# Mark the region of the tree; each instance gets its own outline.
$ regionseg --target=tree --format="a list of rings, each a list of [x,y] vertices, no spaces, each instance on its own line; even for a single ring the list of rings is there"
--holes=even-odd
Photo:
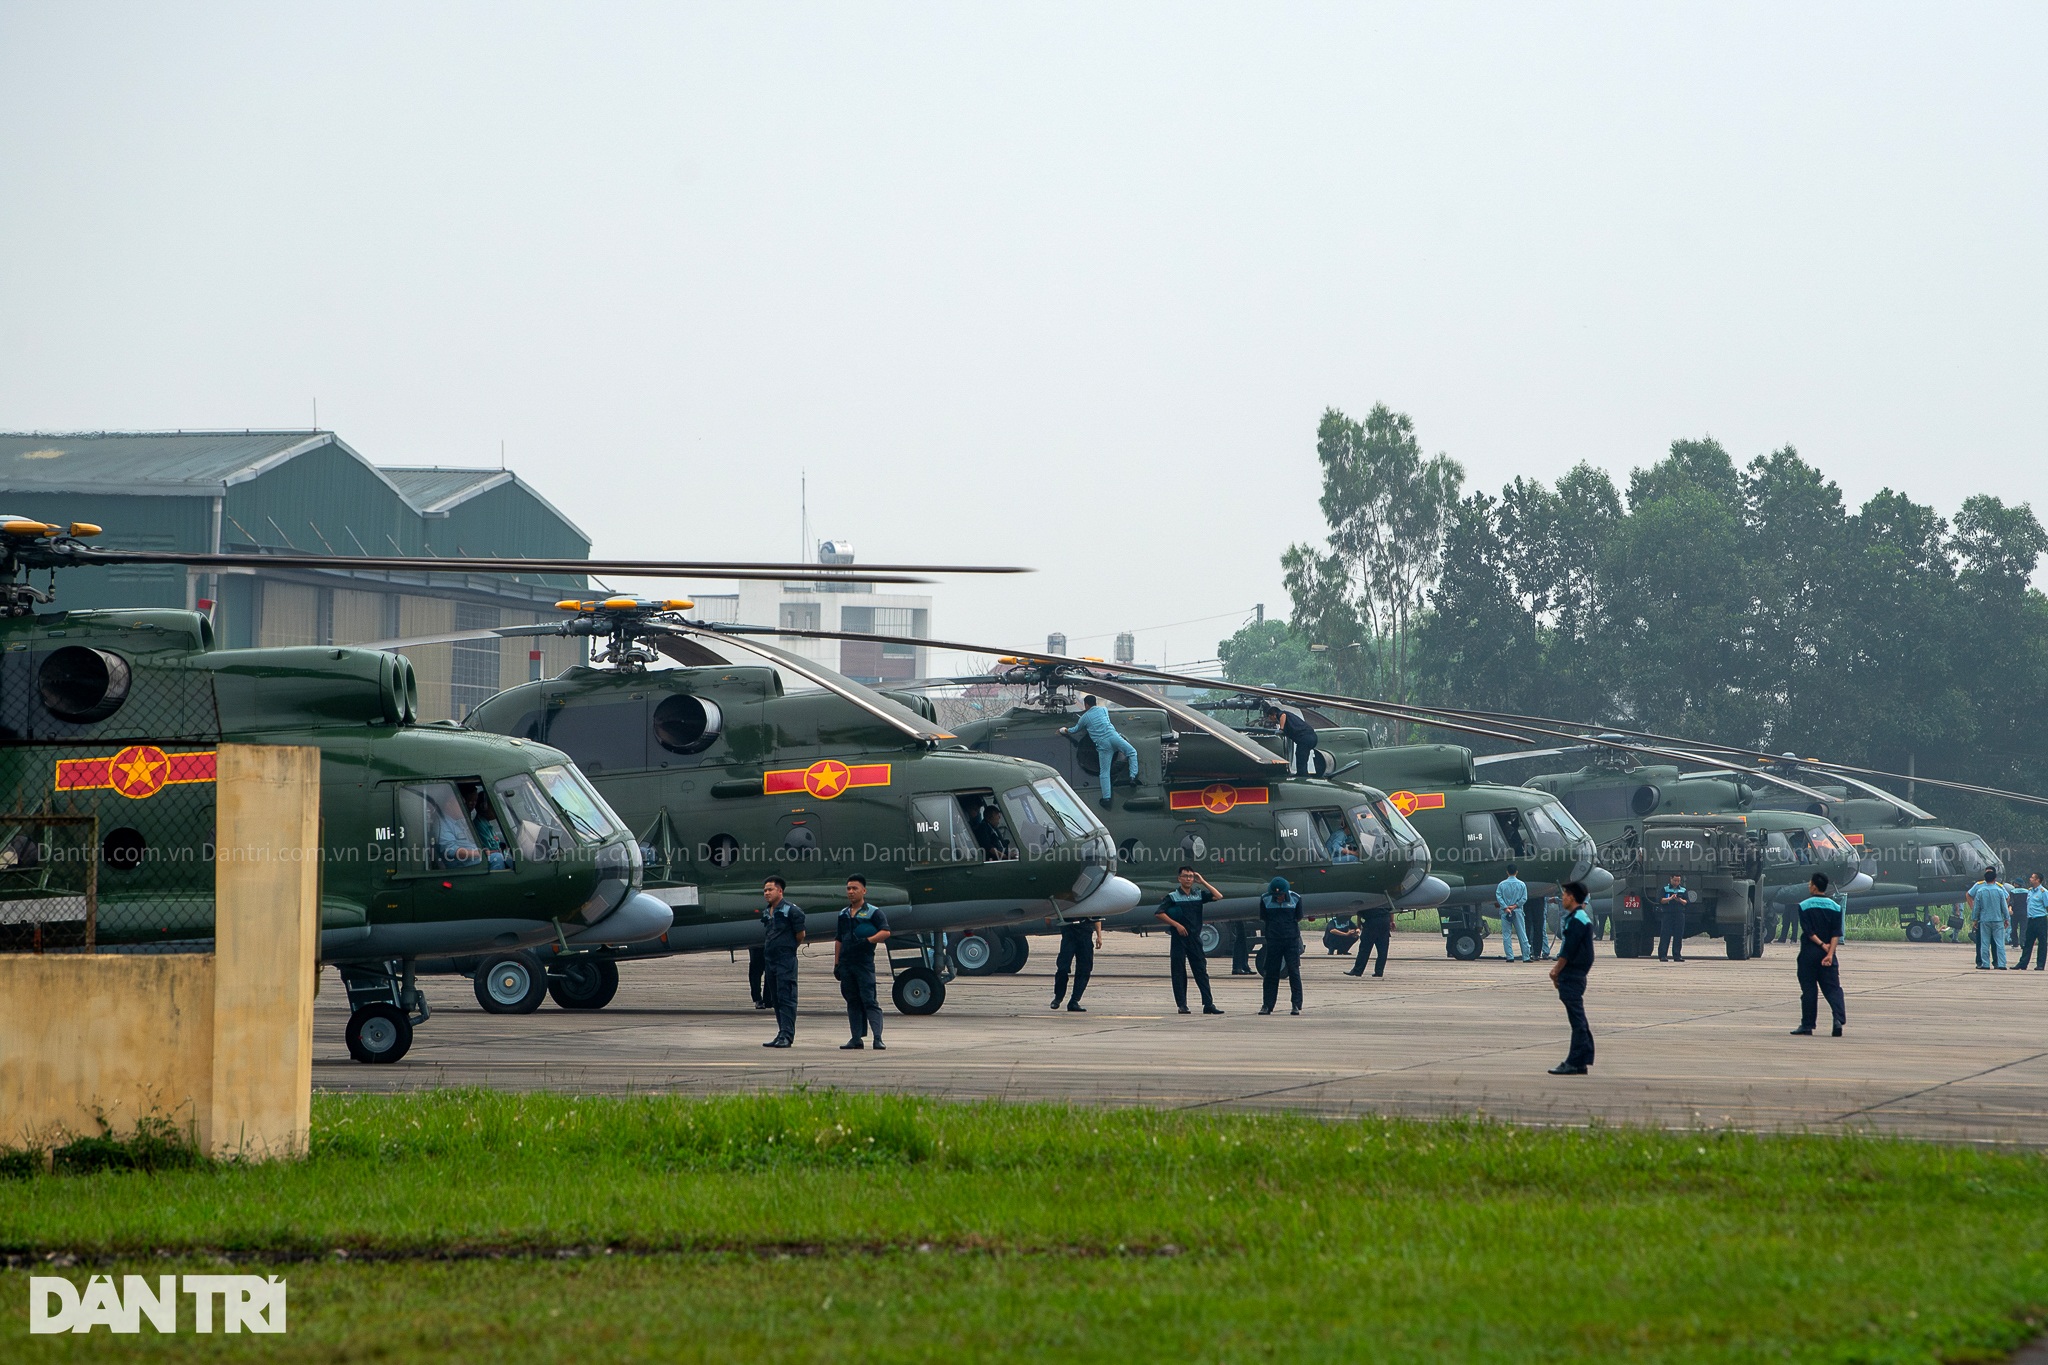
[[[1463,483],[1464,469],[1445,455],[1424,456],[1411,418],[1376,403],[1362,424],[1333,408],[1325,411],[1318,428],[1317,453],[1324,476],[1320,503],[1329,531],[1327,552],[1297,543],[1283,557],[1286,584],[1293,600],[1295,622],[1336,654],[1335,671],[1346,683],[1400,702],[1411,698],[1415,642],[1440,571],[1443,544]]]
[[[1337,684],[1322,654],[1310,651],[1309,642],[1291,629],[1286,621],[1271,619],[1246,625],[1230,637],[1217,643],[1226,681],[1257,686],[1328,692]]]

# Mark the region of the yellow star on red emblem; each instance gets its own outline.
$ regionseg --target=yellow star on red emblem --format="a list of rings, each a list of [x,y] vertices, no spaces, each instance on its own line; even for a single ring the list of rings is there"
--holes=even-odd
[[[820,799],[831,799],[842,793],[847,787],[851,773],[845,764],[835,760],[823,760],[812,765],[805,773],[805,788],[813,796]]]
[[[124,748],[111,761],[109,769],[110,783],[121,795],[132,798],[141,798],[153,795],[163,787],[170,763],[163,751],[153,746],[142,745]]]
[[[1228,785],[1216,784],[1204,789],[1201,794],[1202,803],[1205,809],[1213,813],[1226,813],[1236,805],[1236,794],[1234,789]]]

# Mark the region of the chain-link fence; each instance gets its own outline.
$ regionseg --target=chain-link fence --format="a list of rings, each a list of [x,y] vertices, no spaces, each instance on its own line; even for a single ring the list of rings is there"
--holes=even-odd
[[[220,732],[213,672],[171,658],[155,663],[141,638],[134,658],[85,645],[46,639],[0,653],[0,952],[209,951],[214,919],[215,764]]]

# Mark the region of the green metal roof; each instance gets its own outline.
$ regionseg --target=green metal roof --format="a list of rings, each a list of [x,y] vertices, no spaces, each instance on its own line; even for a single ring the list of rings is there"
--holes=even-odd
[[[382,471],[414,507],[424,513],[443,511],[504,482],[516,482],[515,476],[504,470],[442,467],[383,467]]]
[[[0,433],[0,490],[27,492],[87,492],[203,496],[251,479],[305,452],[331,444],[373,469],[370,464],[330,432],[290,431],[111,433]]]

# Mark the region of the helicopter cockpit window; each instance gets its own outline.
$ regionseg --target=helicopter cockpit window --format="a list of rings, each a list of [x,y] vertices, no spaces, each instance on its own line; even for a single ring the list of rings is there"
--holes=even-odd
[[[1350,811],[1350,818],[1359,855],[1363,860],[1374,860],[1391,855],[1397,847],[1397,841],[1386,829],[1370,806],[1357,806]]]
[[[487,867],[495,871],[512,866],[512,855],[502,823],[482,780],[461,780],[456,783],[458,794],[484,856]]]
[[[1854,861],[1856,854],[1847,839],[1831,824],[1809,828],[1805,833],[1813,860]]]
[[[1462,817],[1464,837],[1463,858],[1468,862],[1482,862],[1505,861],[1513,857],[1514,851],[1503,830],[1501,822],[1495,812],[1471,812]]]
[[[398,788],[398,816],[418,866],[429,872],[482,871],[488,866],[487,853],[471,823],[464,801],[453,782],[434,782],[408,785]]]
[[[1071,789],[1057,779],[1047,778],[1033,784],[1035,789],[1067,839],[1077,841],[1104,832],[1104,826],[1078,800]]]
[[[1339,863],[1359,861],[1359,846],[1357,840],[1347,825],[1342,810],[1335,808],[1318,808],[1310,812],[1315,835],[1329,861]]]
[[[1274,816],[1281,847],[1281,861],[1289,865],[1318,864],[1328,861],[1328,853],[1318,834],[1313,812],[1297,809],[1277,811]]]
[[[1412,848],[1426,847],[1426,842],[1421,835],[1389,800],[1382,799],[1375,802],[1373,808],[1396,839],[1405,846]]]
[[[507,817],[512,848],[518,858],[545,860],[558,856],[570,843],[568,832],[532,777],[520,773],[495,785],[498,800]]]
[[[1971,839],[1956,846],[1959,869],[1965,876],[1978,877],[1985,869],[1999,866],[1998,859],[1989,846],[1980,839]]]
[[[1780,831],[1768,831],[1766,835],[1765,860],[1770,865],[1785,865],[1800,861],[1798,852],[1786,834]]]
[[[622,830],[602,800],[575,769],[559,765],[551,765],[538,769],[536,776],[549,796],[565,816],[577,838],[586,844],[598,843]]]
[[[1032,854],[1048,852],[1065,841],[1061,828],[1034,790],[1028,786],[1020,786],[1002,793],[1001,804],[1010,828],[1012,840],[1018,848]]]
[[[1564,852],[1570,847],[1570,841],[1564,830],[1552,817],[1551,810],[1563,815],[1562,807],[1546,806],[1534,807],[1522,812],[1522,819],[1537,850],[1547,852]]]
[[[942,794],[916,796],[912,800],[912,816],[917,860],[923,864],[963,864],[981,861],[986,851],[970,825],[969,798]],[[980,797],[972,798],[971,810],[978,812],[981,808]],[[995,857],[995,853],[987,852],[986,856]]]

